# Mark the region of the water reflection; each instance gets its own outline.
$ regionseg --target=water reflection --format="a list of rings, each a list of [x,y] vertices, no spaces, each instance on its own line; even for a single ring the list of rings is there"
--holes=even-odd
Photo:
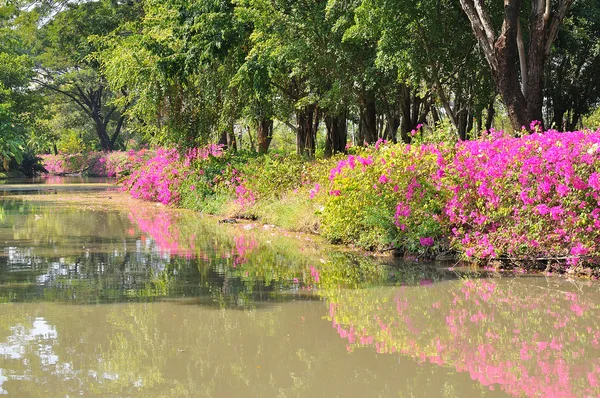
[[[389,265],[363,256],[315,248],[309,238],[289,239],[284,232],[255,226],[221,226],[215,221],[150,205],[111,210],[53,202],[23,201],[8,197],[1,200],[0,227],[0,309],[0,393],[27,396],[101,395],[113,396],[298,396],[331,397],[397,396],[448,397],[495,396],[600,396],[600,299],[594,285],[541,278],[488,278],[486,274],[459,272],[416,264]]]
[[[22,325],[9,330],[8,336],[0,339],[2,345],[18,340],[22,354],[18,359],[0,354],[4,380],[2,388],[9,393],[25,396],[76,395],[183,397],[234,397],[239,396],[334,397],[397,396],[401,393],[407,396],[495,396],[459,373],[450,373],[434,365],[417,366],[388,356],[357,353],[349,356],[322,318],[323,306],[320,301],[298,301],[275,306],[269,310],[223,311],[189,304],[186,300],[150,304],[135,303],[98,306],[69,306],[67,312],[60,304],[44,303],[0,306],[0,316],[23,317]],[[35,318],[35,313],[45,313],[43,318]],[[30,335],[28,339],[13,336]]]
[[[0,241],[5,242],[0,259],[0,283],[11,287],[0,291],[0,300],[9,301],[52,300],[86,303],[160,299],[166,297],[197,296],[202,304],[238,308],[288,300],[291,293],[296,294],[312,292],[320,281],[320,272],[329,272],[331,281],[343,282],[345,286],[367,278],[381,280],[385,267],[380,264],[353,267],[353,272],[360,271],[352,278],[341,265],[349,261],[348,255],[325,255],[315,250],[308,250],[304,241],[287,239],[278,232],[261,233],[257,231],[219,226],[215,220],[190,217],[191,213],[175,212],[151,206],[130,208],[126,210],[101,210],[47,202],[39,203],[4,199],[0,214]],[[324,264],[336,263],[326,271],[322,269]]]
[[[329,304],[329,319],[334,329],[345,342],[348,352],[354,352],[357,348],[370,347],[379,353],[412,357],[420,363],[426,362],[468,373],[472,379],[491,389],[498,388],[514,396],[573,397],[600,396],[600,301],[595,286],[583,283],[571,284],[561,280],[537,278],[502,278],[483,280],[468,279],[460,282],[445,282],[425,287],[409,286],[363,290],[331,290],[325,293]]]

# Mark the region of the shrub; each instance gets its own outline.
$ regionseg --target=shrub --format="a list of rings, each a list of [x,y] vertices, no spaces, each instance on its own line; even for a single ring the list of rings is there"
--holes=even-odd
[[[353,243],[368,249],[380,249],[391,245],[405,250],[422,252],[433,249],[445,235],[440,220],[443,210],[443,200],[445,193],[439,181],[441,177],[438,172],[445,163],[449,152],[444,146],[381,145],[379,142],[376,146],[364,149],[340,161],[337,166],[330,171],[328,197],[322,216],[322,234],[332,241],[346,244]]]
[[[593,253],[597,255],[597,246],[600,241],[600,184],[597,171],[600,165],[600,131],[594,133],[590,131],[563,133],[549,131],[543,134],[532,134],[520,138],[504,137],[500,134],[495,134],[484,140],[459,143],[454,160],[447,167],[448,187],[453,193],[446,205],[445,212],[453,229],[452,243],[468,257],[484,258],[511,257],[566,257],[570,264],[576,264],[579,258]]]

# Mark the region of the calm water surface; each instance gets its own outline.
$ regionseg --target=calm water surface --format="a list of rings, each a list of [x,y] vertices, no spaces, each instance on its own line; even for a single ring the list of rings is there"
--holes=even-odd
[[[4,185],[0,200],[0,393],[26,397],[106,396],[181,397],[481,397],[529,396],[538,397],[595,397],[600,395],[600,298],[597,283],[553,278],[497,276],[418,264],[390,264],[322,248],[312,238],[293,236],[258,225],[222,225],[193,213],[171,211],[159,206],[105,207],[51,200],[22,200],[24,181],[15,186]],[[68,189],[73,193],[106,187],[85,181],[58,180],[62,183],[84,183]],[[65,186],[49,191],[35,183],[41,195],[53,195]]]

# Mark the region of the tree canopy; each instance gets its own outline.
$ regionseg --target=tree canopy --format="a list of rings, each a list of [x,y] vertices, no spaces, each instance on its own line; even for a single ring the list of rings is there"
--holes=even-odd
[[[357,144],[373,143],[379,139],[411,141],[417,125],[441,126],[452,134],[437,139],[467,139],[477,137],[483,129],[510,127],[517,134],[534,119],[566,131],[578,127],[599,105],[600,5],[596,0],[509,0],[504,8],[496,2],[480,0],[402,0],[302,1],[280,0],[108,0],[86,1],[46,0],[11,0],[0,8],[0,156],[8,162],[17,157],[28,147],[38,151],[92,149],[111,150],[138,143],[189,146],[217,141],[232,148],[248,148],[261,152],[268,151],[275,135],[293,136],[298,154],[312,156],[319,150],[329,154],[344,151],[349,139]]]

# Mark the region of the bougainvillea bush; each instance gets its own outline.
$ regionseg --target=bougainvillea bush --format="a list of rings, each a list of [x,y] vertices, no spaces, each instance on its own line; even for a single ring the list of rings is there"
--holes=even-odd
[[[379,142],[373,147],[360,150],[340,161],[330,172],[327,189],[328,197],[322,213],[322,234],[332,241],[347,244],[355,244],[368,249],[379,249],[389,246],[415,251],[421,248],[431,247],[443,241],[445,236],[441,219],[447,192],[441,185],[441,178],[452,149],[444,145],[424,145],[420,146],[402,145],[387,145]]]
[[[600,132],[585,131],[564,133],[548,131],[515,138],[492,132],[482,140],[461,142],[451,147],[443,144],[414,146],[396,145],[382,145],[366,149],[359,155],[350,155],[331,170],[328,198],[323,213],[322,232],[330,239],[344,243],[357,243],[364,247],[380,247],[390,243],[401,249],[422,251],[453,248],[470,259],[506,259],[510,260],[559,259],[572,266],[583,260],[589,264],[597,256],[600,239]]]
[[[347,155],[335,158],[309,161],[295,156],[231,153],[216,145],[180,152],[175,149],[160,149],[103,154],[94,161],[92,154],[87,154],[91,172],[121,176],[124,188],[135,197],[217,214],[259,218],[293,229],[319,230],[329,241],[373,249],[393,249],[423,255],[431,255],[452,250],[471,260],[559,261],[568,265],[595,265],[600,236],[600,130],[562,133],[550,130],[514,138],[493,131],[481,139],[453,144],[389,144],[382,141],[371,147],[350,147]],[[52,172],[82,169],[86,163],[79,156],[60,158],[46,156],[46,168]]]
[[[122,182],[124,189],[128,191],[133,197],[145,200],[160,202],[164,204],[177,204],[179,200],[178,189],[186,172],[180,153],[175,149],[168,149],[160,148],[152,152],[140,151],[134,155],[136,158],[133,163],[136,167],[131,172]]]
[[[445,170],[447,177],[444,184],[452,193],[444,211],[447,218],[444,222],[452,229],[452,243],[468,257],[489,258],[560,257],[573,266],[581,260],[591,260],[598,255],[598,245],[600,241],[600,183],[598,171],[600,167],[600,130],[593,132],[589,131],[564,133],[549,131],[543,134],[533,134],[518,138],[505,137],[494,133],[485,140],[460,143],[456,148],[455,157]]]
[[[143,150],[138,152],[132,151],[97,152],[93,152],[70,154],[60,154],[56,155],[48,154],[41,156],[44,166],[50,175],[58,175],[81,174],[92,176],[105,177],[121,177],[128,174],[136,162],[147,150]]]

